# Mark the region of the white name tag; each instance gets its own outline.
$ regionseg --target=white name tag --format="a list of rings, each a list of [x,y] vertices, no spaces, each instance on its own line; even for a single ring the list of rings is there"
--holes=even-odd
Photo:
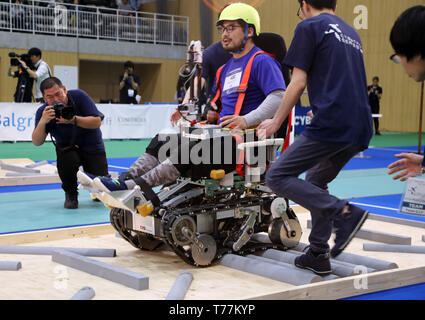
[[[239,68],[234,70],[227,74],[224,85],[223,89],[223,93],[228,94],[235,92],[240,85],[243,71]]]
[[[129,97],[133,97],[135,92],[133,89],[128,89],[128,95]]]

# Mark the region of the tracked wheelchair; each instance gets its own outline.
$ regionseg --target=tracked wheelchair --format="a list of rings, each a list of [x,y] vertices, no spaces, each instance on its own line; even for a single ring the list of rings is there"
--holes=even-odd
[[[110,209],[110,220],[112,225],[123,238],[135,247],[144,250],[158,250],[165,244],[188,264],[203,267],[210,265],[227,253],[233,253],[243,255],[270,248],[286,250],[297,245],[302,235],[302,230],[299,222],[287,199],[281,198],[272,192],[265,184],[265,174],[276,159],[279,149],[287,147],[292,128],[287,120],[279,136],[269,140],[247,139],[248,135],[255,136],[255,130],[248,130],[238,133],[222,129],[218,126],[195,125],[180,134],[194,141],[207,141],[231,135],[233,140],[237,140],[236,147],[238,151],[236,170],[232,171],[217,169],[211,170],[208,174],[196,172],[196,166],[191,177],[182,177],[170,185],[164,186],[156,192],[142,185],[137,185],[134,189],[107,193],[88,189]],[[262,49],[273,54],[278,61],[282,61],[286,52],[285,42],[279,35],[267,33],[259,36],[257,45]],[[283,68],[284,80],[289,83],[289,72]],[[268,233],[266,242],[262,233]]]

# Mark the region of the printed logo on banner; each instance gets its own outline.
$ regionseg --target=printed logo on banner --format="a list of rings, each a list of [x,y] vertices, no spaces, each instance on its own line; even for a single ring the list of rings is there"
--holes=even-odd
[[[400,212],[418,215],[425,216],[425,179],[420,177],[416,178],[409,178],[406,185],[406,190],[403,196],[400,207]]]
[[[312,109],[309,107],[304,107],[297,105],[295,109],[295,135],[300,135],[306,128],[311,122],[311,118],[306,114]]]
[[[33,131],[35,127],[35,112],[39,106],[39,104],[32,104],[0,103],[0,141],[31,141],[31,136]]]

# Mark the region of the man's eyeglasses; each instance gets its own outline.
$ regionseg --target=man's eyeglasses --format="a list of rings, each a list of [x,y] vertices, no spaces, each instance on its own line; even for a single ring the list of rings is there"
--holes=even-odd
[[[226,27],[222,26],[217,27],[217,29],[219,33],[219,34],[223,34],[225,32],[231,33],[232,32],[237,28],[241,28],[241,26],[237,25],[230,25]]]
[[[390,56],[390,60],[397,64],[401,64],[401,59],[399,55],[395,53],[396,54],[394,54]]]
[[[297,15],[299,19],[303,20],[302,11],[302,7],[299,7],[298,12],[297,10]]]

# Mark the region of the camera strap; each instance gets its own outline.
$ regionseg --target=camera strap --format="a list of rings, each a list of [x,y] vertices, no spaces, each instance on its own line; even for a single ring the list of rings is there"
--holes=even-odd
[[[75,125],[73,125],[73,131],[70,145],[66,147],[63,148],[58,146],[54,140],[52,134],[50,133],[51,140],[52,142],[58,150],[62,151],[66,151],[76,147],[75,143],[77,134],[77,126]],[[68,100],[68,104],[71,105],[77,115],[76,109],[76,105],[72,97],[68,92],[67,94]]]

